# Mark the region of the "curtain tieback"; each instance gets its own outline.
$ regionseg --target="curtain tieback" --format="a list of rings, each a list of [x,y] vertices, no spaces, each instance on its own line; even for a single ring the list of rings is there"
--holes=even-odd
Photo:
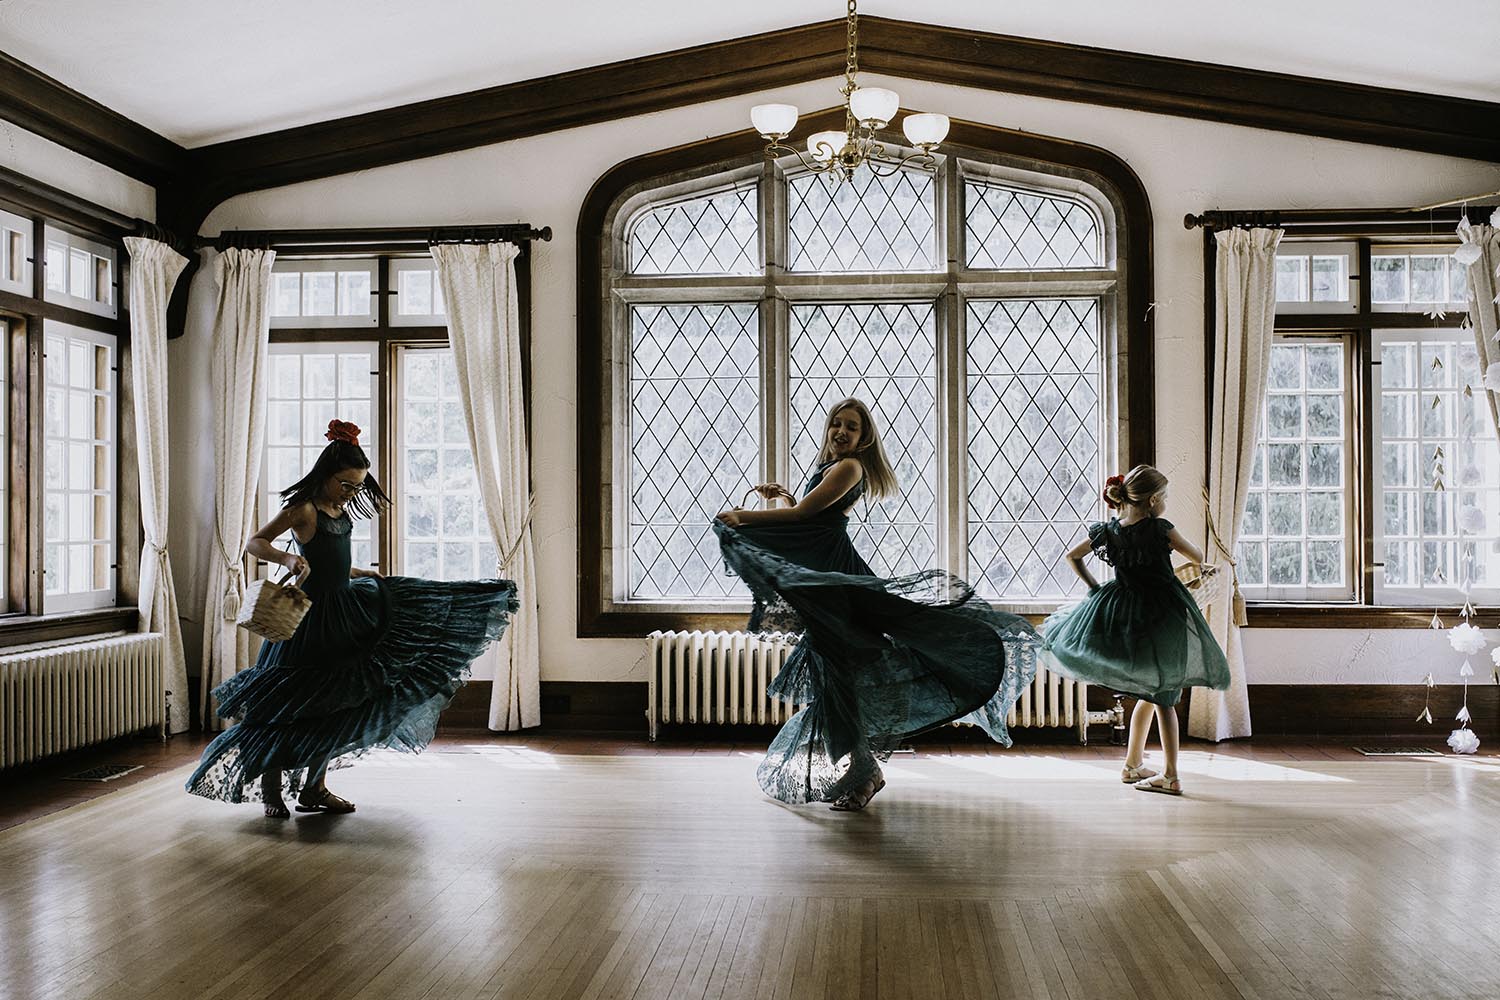
[[[528,501],[528,508],[522,524],[517,532],[514,540],[507,549],[503,557],[497,564],[497,573],[503,575],[518,552],[530,526],[534,512],[535,504],[535,494],[530,494]]]
[[[244,586],[242,561],[230,557],[222,537],[220,526],[216,522],[215,529],[215,539],[226,573],[226,581],[225,590],[222,596],[222,621],[236,621],[241,607]]]
[[[1238,627],[1248,625],[1248,620],[1245,601],[1241,593],[1237,572],[1237,562],[1232,548],[1226,544],[1219,533],[1212,511],[1208,488],[1204,486],[1202,492],[1205,505],[1205,520],[1209,537],[1218,553],[1230,567],[1232,590],[1231,622]]]

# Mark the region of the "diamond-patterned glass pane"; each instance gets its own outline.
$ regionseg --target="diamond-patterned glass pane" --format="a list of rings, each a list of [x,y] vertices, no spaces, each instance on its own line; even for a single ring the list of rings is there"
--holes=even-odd
[[[712,529],[713,516],[737,502],[759,478],[760,422],[758,307],[753,303],[702,305],[638,306],[631,310],[630,445],[627,594],[630,599],[706,600],[746,594],[738,580],[725,572]]]
[[[969,301],[967,312],[968,486],[969,571],[975,586],[987,597],[1009,601],[1056,600],[1079,594],[1083,585],[1062,562],[1063,555],[1101,515],[1102,455],[1101,365],[1099,303],[1094,299]]]
[[[861,169],[850,182],[822,174],[802,174],[788,179],[789,232],[790,237],[789,270],[800,272],[863,272],[932,270],[936,268],[935,231],[936,186],[933,175],[921,170],[902,170],[883,178]]]
[[[758,243],[758,184],[752,183],[702,197],[646,209],[631,221],[628,238],[630,273],[646,275],[681,274],[752,274],[761,272]]]
[[[1102,226],[1096,211],[1079,200],[972,181],[965,183],[967,267],[978,269],[1038,269],[1047,270],[1099,267],[1103,265]]]
[[[829,405],[845,397],[857,397],[869,404],[900,484],[900,492],[877,503],[860,504],[851,515],[850,533],[855,545],[878,575],[893,576],[932,568],[936,562],[936,497],[935,314],[932,302],[795,306],[791,311],[790,393],[792,418],[792,463],[800,476],[815,468]]]
[[[1470,330],[1454,329],[1382,335],[1380,342],[1377,484],[1383,565],[1377,572],[1377,586],[1390,598],[1421,598],[1451,601],[1460,588],[1492,590],[1500,586],[1500,518],[1500,452],[1483,390],[1480,364]]]

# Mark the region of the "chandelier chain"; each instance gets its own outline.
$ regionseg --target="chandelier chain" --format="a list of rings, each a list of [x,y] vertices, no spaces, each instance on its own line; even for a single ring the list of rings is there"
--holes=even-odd
[[[847,11],[847,47],[846,70],[846,83],[844,91],[846,98],[856,89],[855,79],[858,71],[857,56],[857,17],[856,0],[849,0]]]

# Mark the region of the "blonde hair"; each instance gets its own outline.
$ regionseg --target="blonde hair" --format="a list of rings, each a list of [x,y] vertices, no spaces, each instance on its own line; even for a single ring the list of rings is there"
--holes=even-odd
[[[1102,497],[1110,508],[1115,509],[1128,505],[1141,506],[1147,505],[1168,487],[1168,480],[1160,471],[1149,465],[1142,464],[1133,468],[1123,476],[1111,477],[1107,480]]]
[[[862,427],[860,440],[855,444],[854,455],[862,466],[868,495],[875,500],[897,493],[899,483],[882,443],[879,433],[868,406],[861,399],[850,397],[837,402],[829,409],[824,428],[822,445],[818,458],[819,465],[833,458],[827,433],[835,416],[846,409],[853,409],[859,414]]]

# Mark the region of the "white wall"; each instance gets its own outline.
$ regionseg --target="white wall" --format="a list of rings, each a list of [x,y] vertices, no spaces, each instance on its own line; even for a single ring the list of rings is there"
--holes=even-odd
[[[152,187],[9,122],[0,119],[0,165],[125,215],[151,220],[155,219],[155,192]]]
[[[216,210],[203,229],[431,224],[521,221],[553,227],[553,242],[534,246],[533,352],[534,474],[538,492],[537,529],[543,675],[548,680],[639,680],[645,677],[643,641],[576,639],[576,475],[575,230],[583,197],[601,174],[626,158],[742,128],[752,103],[775,97],[812,110],[837,104],[836,82],[828,81],[604,124],[237,197]],[[1419,204],[1500,187],[1500,167],[1463,160],[1075,104],[888,79],[903,96],[903,106],[1099,145],[1127,161],[1146,184],[1154,215],[1157,352],[1157,462],[1168,475],[1187,485],[1201,482],[1203,449],[1201,232],[1183,230],[1182,215],[1210,208],[1347,207]],[[201,581],[212,542],[208,490],[211,461],[204,432],[211,418],[203,384],[213,292],[209,276],[200,273],[194,287],[194,323],[187,337],[171,345],[174,452],[172,540],[184,616],[202,613]],[[1429,668],[1418,664],[1437,638],[1421,631],[1361,632],[1255,631],[1247,641],[1251,682],[1411,682]],[[1170,513],[1186,529],[1201,534],[1201,518],[1187,505]]]

